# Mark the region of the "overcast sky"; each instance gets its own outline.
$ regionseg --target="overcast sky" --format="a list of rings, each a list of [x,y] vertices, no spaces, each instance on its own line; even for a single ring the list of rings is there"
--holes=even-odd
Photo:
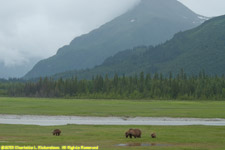
[[[73,38],[82,34],[87,33],[93,29],[98,27],[106,22],[123,13],[137,4],[141,0],[0,0],[0,63],[4,63],[4,65],[8,67],[18,65],[22,65],[27,63],[35,58],[46,58],[56,53],[57,49],[70,42]],[[197,13],[206,16],[216,16],[225,14],[225,0],[179,0],[184,4]]]
[[[188,7],[195,12],[204,16],[211,17],[215,16],[224,15],[225,13],[225,0],[178,0],[187,6]]]

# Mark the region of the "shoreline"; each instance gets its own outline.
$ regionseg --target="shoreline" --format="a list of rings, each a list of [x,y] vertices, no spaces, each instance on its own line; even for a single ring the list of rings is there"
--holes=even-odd
[[[176,126],[197,125],[218,126],[225,126],[225,119],[217,118],[182,118],[160,117],[95,117],[85,116],[87,117],[79,116],[55,116],[33,115],[14,115],[0,114],[0,124],[14,124],[31,125],[50,126],[65,125],[69,124],[84,125],[149,125]]]

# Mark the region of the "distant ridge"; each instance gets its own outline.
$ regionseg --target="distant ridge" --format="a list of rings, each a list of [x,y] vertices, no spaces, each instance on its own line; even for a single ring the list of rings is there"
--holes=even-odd
[[[163,44],[153,47],[152,46],[148,47],[147,46],[137,47],[131,50],[128,50],[117,53],[116,55],[105,60],[103,64],[93,69],[81,71],[74,71],[61,73],[54,76],[55,79],[61,77],[66,78],[76,76],[80,79],[86,78],[87,79],[91,79],[92,76],[109,74],[107,75],[112,76],[116,73],[119,75],[132,75],[137,74],[141,72],[150,73],[162,73],[166,75],[170,75],[170,72],[174,74],[179,72],[182,68],[188,75],[197,74],[203,70],[207,75],[225,75],[225,35],[225,15],[218,17],[214,18],[207,21],[200,26],[190,30],[176,34],[172,39]]]
[[[120,51],[140,45],[156,45],[164,42],[172,38],[175,33],[196,27],[205,21],[204,17],[198,15],[193,12],[176,0],[142,0],[136,7],[124,14],[105,24],[99,28],[85,35],[76,38],[68,45],[64,46],[58,50],[57,54],[47,59],[41,61],[34,66],[32,70],[23,77],[27,79],[43,76],[50,76],[57,73],[72,70],[91,68],[104,62],[104,60]]]

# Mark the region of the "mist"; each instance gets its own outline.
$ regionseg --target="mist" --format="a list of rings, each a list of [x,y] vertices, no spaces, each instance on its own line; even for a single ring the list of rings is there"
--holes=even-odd
[[[80,35],[87,33],[96,28],[129,10],[140,2],[140,0],[31,0],[0,0],[0,73],[0,77],[18,77],[23,76],[26,72],[30,70],[37,61],[51,56],[55,54],[59,48],[70,43],[71,40]],[[208,16],[215,16],[225,14],[225,10],[223,7],[225,4],[224,0],[179,0],[192,10],[201,15]]]
[[[39,60],[49,57],[55,54],[59,48],[64,45],[69,44],[72,39],[82,34],[87,33],[105,23],[109,21],[130,9],[140,1],[138,0],[73,0],[31,0],[0,0],[0,55],[0,66],[13,69],[16,66],[20,66],[26,68],[27,64],[29,64],[30,68]]]

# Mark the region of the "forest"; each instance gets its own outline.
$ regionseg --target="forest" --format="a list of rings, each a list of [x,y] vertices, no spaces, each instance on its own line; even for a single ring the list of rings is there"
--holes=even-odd
[[[225,100],[225,76],[212,76],[206,75],[204,71],[202,71],[197,75],[188,76],[182,69],[178,74],[174,75],[171,72],[168,77],[160,73],[150,74],[145,74],[142,71],[140,74],[132,76],[118,76],[116,73],[113,78],[109,78],[108,75],[103,77],[99,75],[94,77],[90,80],[82,79],[84,80],[79,80],[75,77],[68,79],[62,79],[62,78],[55,80],[51,78],[41,78],[37,81],[25,81],[13,79],[7,80],[0,80],[0,96],[21,97],[47,97],[80,98],[89,98],[93,99],[97,98],[112,99],[155,99],[178,100]]]

